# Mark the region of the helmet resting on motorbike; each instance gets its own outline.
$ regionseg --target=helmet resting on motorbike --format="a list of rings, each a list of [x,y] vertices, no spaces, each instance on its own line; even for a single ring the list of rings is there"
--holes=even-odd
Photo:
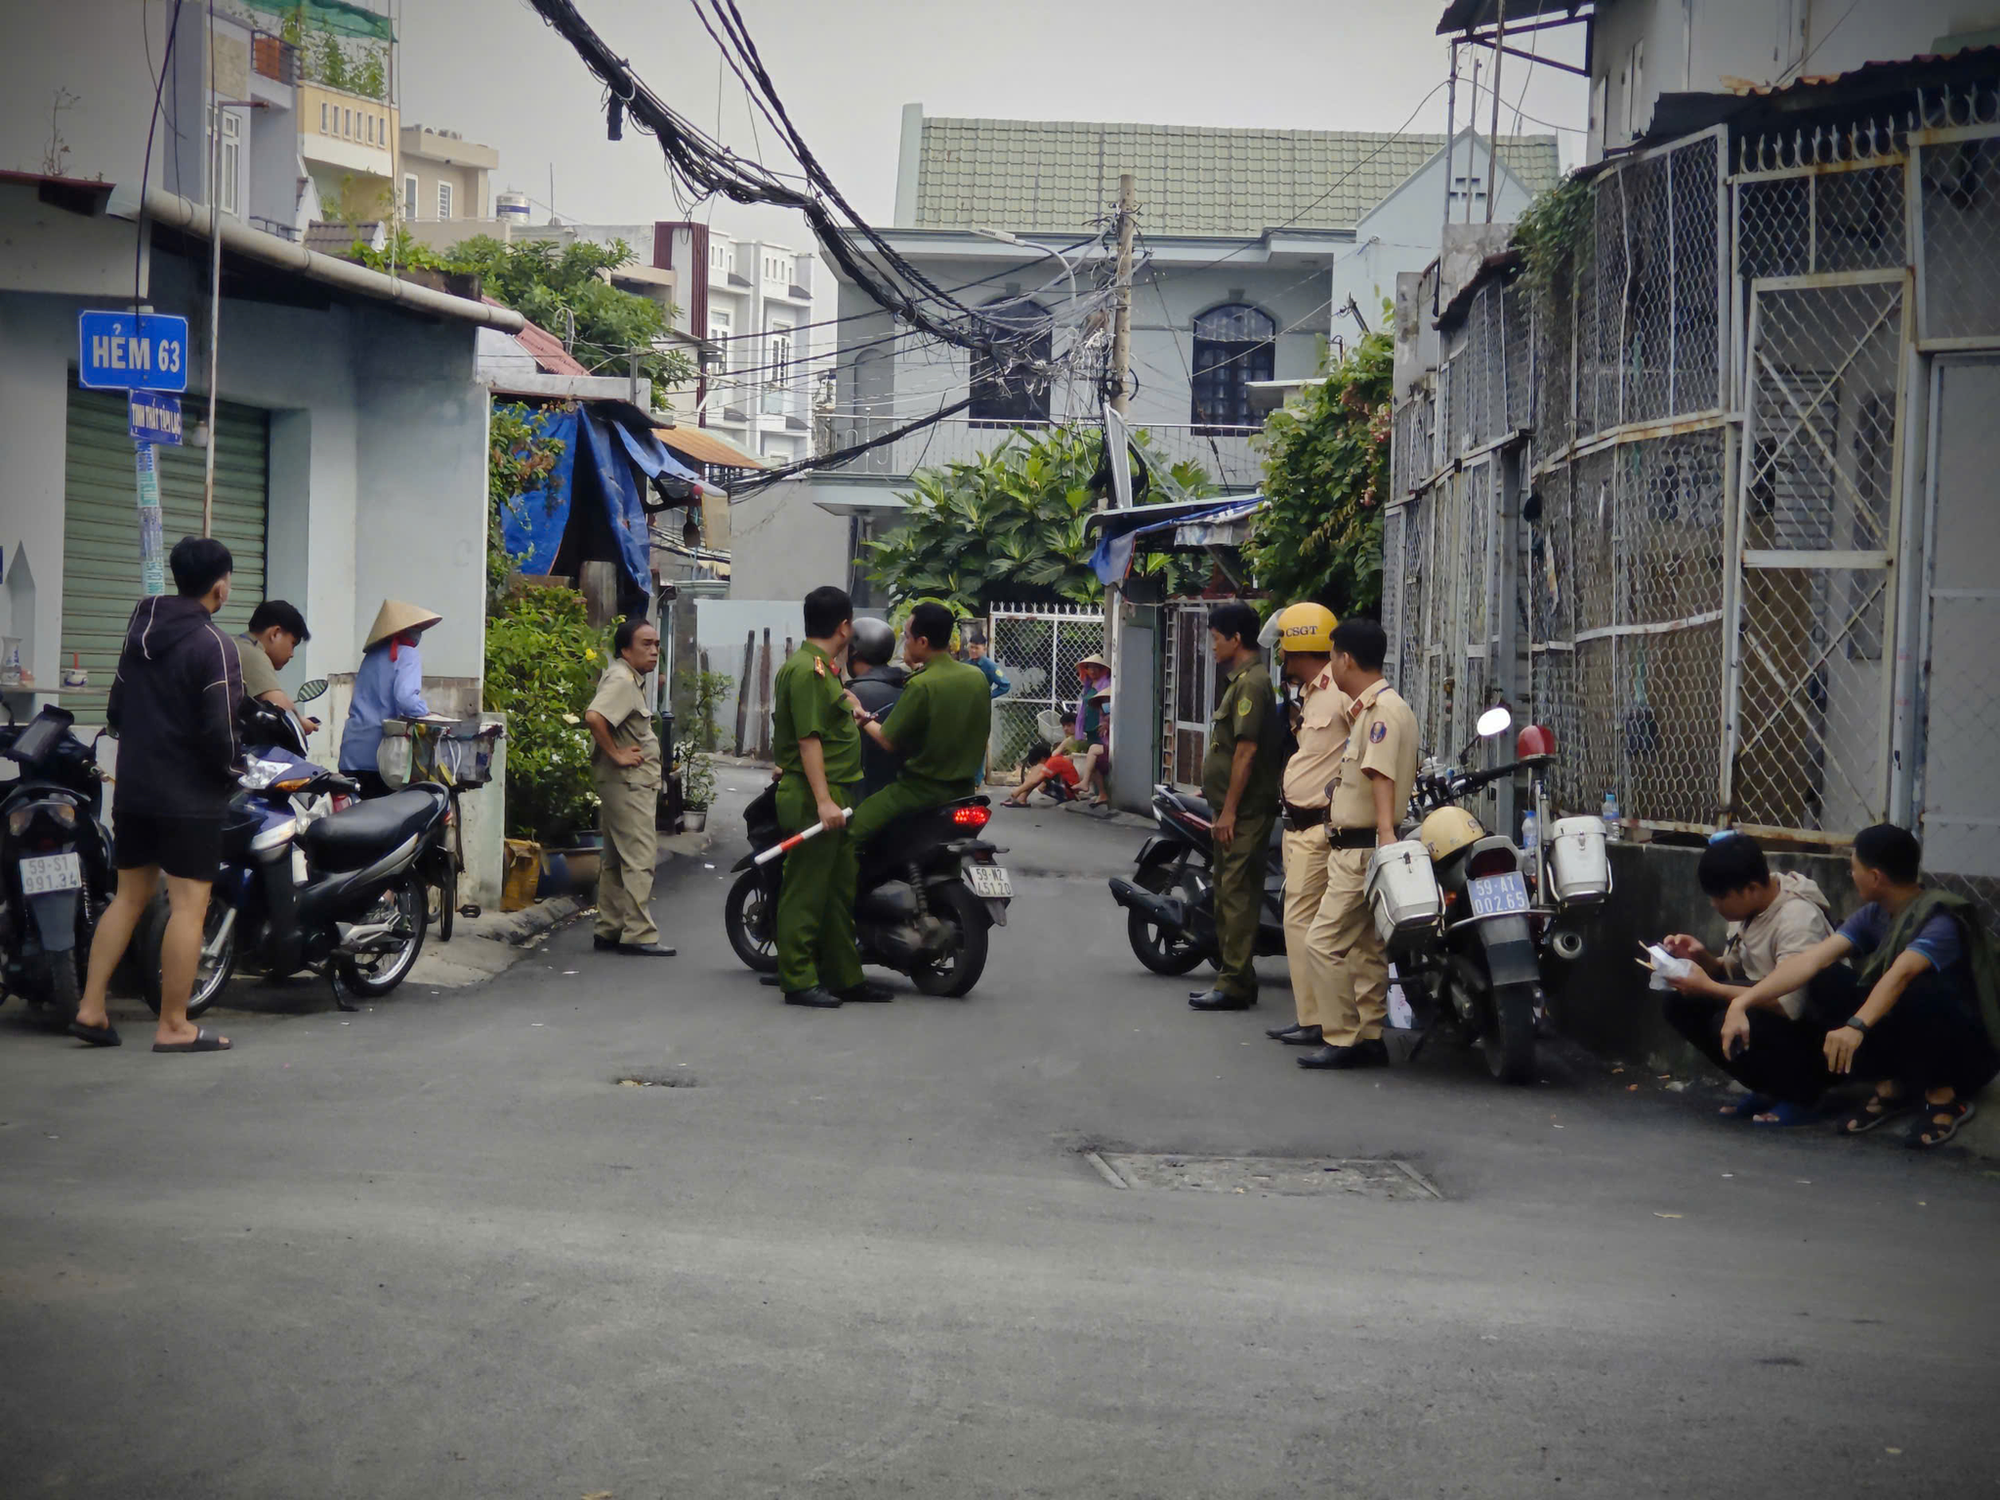
[[[886,665],[894,655],[897,639],[896,630],[885,621],[874,618],[856,618],[853,623],[852,639],[849,648],[849,659],[853,663],[877,667]]]
[[[1277,634],[1275,644],[1277,650],[1298,654],[1329,655],[1332,649],[1332,635],[1338,622],[1334,614],[1324,606],[1308,602],[1290,605],[1276,616]]]
[[[1463,807],[1447,806],[1433,811],[1422,822],[1418,836],[1433,863],[1440,863],[1484,837],[1485,831],[1475,816]]]

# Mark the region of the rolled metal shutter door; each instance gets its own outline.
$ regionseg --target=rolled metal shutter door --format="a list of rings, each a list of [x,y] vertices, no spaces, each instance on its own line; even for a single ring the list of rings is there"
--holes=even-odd
[[[120,393],[73,389],[69,397],[66,453],[61,666],[77,661],[90,675],[90,690],[66,696],[65,704],[83,716],[102,703],[112,681],[128,620],[141,594],[135,455],[129,432],[127,399]],[[216,621],[228,632],[241,631],[264,594],[268,490],[268,417],[262,409],[219,402],[217,415],[214,535],[229,548],[235,563],[231,599]],[[157,447],[165,546],[169,549],[183,536],[201,534],[205,455],[198,447]],[[198,415],[205,415],[205,400],[188,397],[186,427],[191,432]]]

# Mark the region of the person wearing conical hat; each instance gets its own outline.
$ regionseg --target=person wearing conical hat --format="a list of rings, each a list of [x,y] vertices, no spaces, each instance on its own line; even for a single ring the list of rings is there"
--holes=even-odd
[[[338,759],[338,769],[359,783],[364,797],[386,796],[390,790],[378,772],[377,759],[384,723],[389,718],[418,718],[430,713],[422,692],[422,673],[418,645],[422,633],[443,620],[440,614],[402,601],[384,600],[364,644],[361,666],[357,669]]]

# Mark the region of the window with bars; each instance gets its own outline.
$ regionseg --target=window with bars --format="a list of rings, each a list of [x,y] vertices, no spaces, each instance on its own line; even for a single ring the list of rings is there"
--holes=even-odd
[[[1247,304],[1226,304],[1197,315],[1193,321],[1193,347],[1190,420],[1198,428],[1229,430],[1261,426],[1250,410],[1249,383],[1274,379],[1276,324],[1269,315]]]
[[[1029,299],[1002,297],[982,308],[983,317],[1006,328],[1034,332],[1026,350],[1002,370],[990,354],[975,354],[972,361],[969,418],[974,424],[1018,425],[1026,423],[1046,423],[1049,419],[1049,382],[1045,372],[1052,355],[1051,319],[1046,309]]]
[[[438,217],[441,221],[453,219],[454,215],[454,185],[448,181],[440,181],[438,185]]]

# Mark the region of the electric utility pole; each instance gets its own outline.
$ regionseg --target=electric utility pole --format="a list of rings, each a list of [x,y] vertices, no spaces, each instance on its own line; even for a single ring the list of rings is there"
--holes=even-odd
[[[1137,206],[1134,175],[1128,173],[1120,175],[1117,217],[1118,245],[1116,268],[1116,287],[1110,379],[1114,383],[1110,400],[1111,408],[1121,416],[1126,413],[1130,347],[1132,292],[1132,268]]]
[[[1120,175],[1117,215],[1118,243],[1108,406],[1121,419],[1126,415],[1129,384],[1133,253],[1137,209],[1135,175],[1128,173]],[[1112,580],[1105,588],[1105,620],[1106,654],[1114,684],[1111,719],[1111,737],[1137,749],[1149,720],[1156,722],[1158,715],[1133,711],[1141,696],[1123,677],[1122,626],[1125,614],[1120,583]],[[1111,461],[1121,466],[1129,466],[1129,453],[1121,442]],[[1140,779],[1141,784],[1151,784],[1151,765]],[[1120,788],[1112,785],[1110,792],[1117,800]],[[1130,769],[1124,786],[1132,785]],[[1123,800],[1129,804],[1133,800],[1128,792]],[[1110,423],[1107,416],[1107,442]]]

